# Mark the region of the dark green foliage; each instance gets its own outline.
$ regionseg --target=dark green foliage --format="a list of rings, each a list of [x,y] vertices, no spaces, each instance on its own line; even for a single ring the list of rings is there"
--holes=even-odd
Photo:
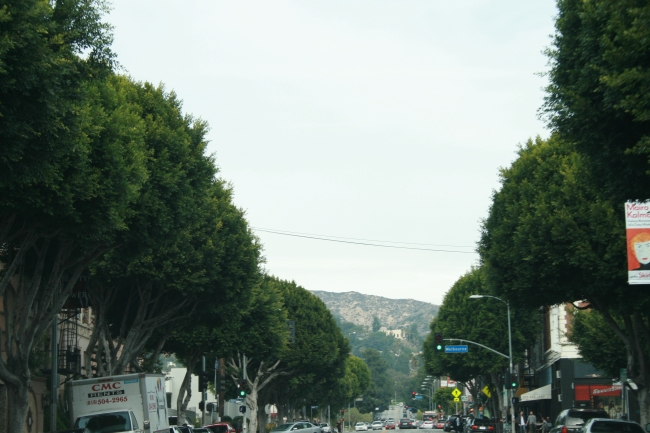
[[[639,304],[639,297],[627,290],[625,233],[622,205],[619,210],[600,197],[598,191],[589,181],[584,160],[571,145],[554,136],[547,141],[539,139],[529,141],[520,149],[518,158],[511,166],[501,172],[501,190],[493,194],[493,201],[488,218],[484,221],[480,249],[481,257],[485,265],[488,285],[518,305],[550,305],[584,299],[601,300],[618,306]]]
[[[554,47],[548,52],[552,65],[544,110],[553,128],[567,140],[575,144],[579,152],[585,156],[593,175],[590,179],[604,189],[604,194],[612,203],[621,204],[627,199],[648,199],[650,195],[646,186],[649,180],[650,136],[650,102],[647,96],[650,92],[650,4],[643,0],[559,0]]]
[[[627,368],[627,360],[625,352],[620,341],[614,334],[611,328],[607,323],[599,312],[594,310],[574,310],[572,314],[571,327],[567,335],[570,341],[578,346],[581,355],[585,361],[590,363],[595,367],[604,372],[610,377],[619,377],[620,368]],[[624,327],[620,320],[617,320],[620,326]]]
[[[372,412],[377,406],[381,410],[385,410],[389,404],[394,390],[394,384],[388,373],[389,364],[384,358],[380,352],[375,349],[369,348],[362,351],[363,358],[371,373],[372,381],[370,386],[363,396],[363,401],[357,404],[357,408],[362,412]]]
[[[454,379],[463,382],[467,382],[481,375],[488,378],[490,373],[503,372],[508,365],[507,359],[478,346],[469,344],[469,353],[461,355],[435,352],[433,334],[440,331],[445,339],[458,338],[473,341],[491,348],[507,356],[509,351],[507,306],[495,299],[486,298],[478,299],[469,299],[470,295],[478,294],[491,295],[482,268],[474,268],[456,281],[446,295],[436,317],[431,324],[431,331],[426,340],[423,348],[427,371],[434,376],[449,375]],[[512,330],[513,355],[515,362],[522,359],[525,349],[533,343],[538,334],[540,317],[535,306],[510,306]],[[458,342],[444,341],[444,344],[462,344]]]
[[[372,323],[371,330],[373,333],[379,331],[381,327],[381,323],[378,318],[379,317],[373,316],[373,321]]]

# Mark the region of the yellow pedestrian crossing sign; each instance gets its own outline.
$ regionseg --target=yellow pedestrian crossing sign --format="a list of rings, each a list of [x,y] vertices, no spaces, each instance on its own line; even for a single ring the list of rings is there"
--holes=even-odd
[[[454,400],[454,402],[458,402],[461,400],[457,397],[455,397]]]
[[[457,390],[459,389],[455,389],[452,391],[452,395],[456,398],[457,398],[461,395],[461,391]]]
[[[491,394],[489,390],[489,388],[487,385],[482,389],[482,393],[486,395],[489,399],[491,396]]]

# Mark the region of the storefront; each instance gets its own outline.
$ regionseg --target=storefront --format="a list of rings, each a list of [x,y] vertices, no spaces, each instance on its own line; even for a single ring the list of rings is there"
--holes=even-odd
[[[595,385],[575,384],[575,406],[580,408],[601,409],[609,413],[610,418],[617,418],[624,412],[623,408],[622,393],[622,385]]]
[[[519,403],[518,410],[523,411],[527,414],[531,411],[539,417],[545,417],[550,416],[552,392],[550,384],[544,386],[522,394],[519,397]]]

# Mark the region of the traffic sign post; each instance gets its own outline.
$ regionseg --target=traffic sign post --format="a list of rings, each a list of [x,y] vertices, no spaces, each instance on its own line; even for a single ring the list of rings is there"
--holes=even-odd
[[[445,345],[445,353],[468,353],[468,345]]]

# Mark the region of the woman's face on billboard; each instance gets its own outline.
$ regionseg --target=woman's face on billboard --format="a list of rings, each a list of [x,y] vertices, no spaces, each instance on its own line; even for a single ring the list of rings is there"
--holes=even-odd
[[[650,263],[650,241],[643,242],[637,242],[633,244],[635,255],[640,264],[645,264],[643,265]]]

